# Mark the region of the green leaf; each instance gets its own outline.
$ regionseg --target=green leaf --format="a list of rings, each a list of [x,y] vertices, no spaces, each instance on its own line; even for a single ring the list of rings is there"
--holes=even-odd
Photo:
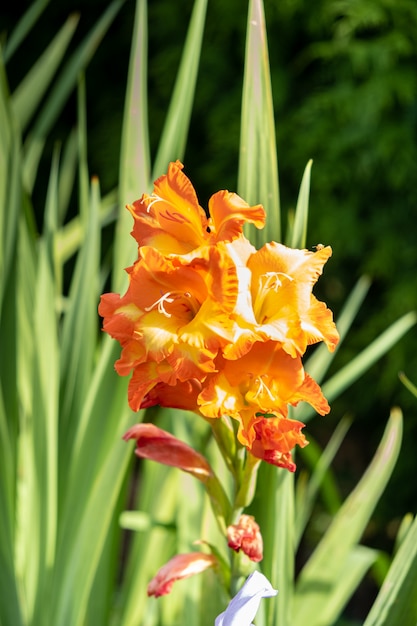
[[[29,314],[33,339],[33,351],[19,345],[19,361],[18,376],[27,374],[30,387],[30,403],[27,407],[27,413],[22,413],[19,436],[19,460],[16,543],[19,548],[18,568],[25,599],[24,605],[27,618],[35,623],[40,617],[48,619],[48,603],[44,601],[48,595],[55,555],[58,518],[57,495],[58,465],[58,412],[59,378],[58,320],[56,308],[55,276],[53,254],[53,240],[57,211],[58,158],[55,152],[52,164],[45,209],[44,231],[40,239],[33,295],[33,309]],[[25,262],[29,263],[29,250],[24,252]],[[29,357],[30,368],[27,372],[24,361]]]
[[[56,242],[56,262],[59,267],[63,266],[66,261],[71,258],[80,247],[86,236],[86,227],[85,220],[81,220],[80,216],[76,215],[57,232],[55,240]],[[117,193],[114,191],[102,198],[99,209],[99,222],[100,228],[116,219],[116,215]]]
[[[17,50],[33,27],[45,8],[49,4],[49,0],[35,0],[23,15],[7,41],[4,51],[4,58],[5,62],[8,62],[16,50]]]
[[[311,619],[308,624],[333,625],[335,622],[335,616],[339,616],[352,595],[356,590],[367,572],[377,559],[378,555],[377,551],[361,545],[357,545],[350,551],[345,560],[341,565],[341,571],[340,578],[335,583],[325,602],[318,607],[314,603],[310,604],[310,610],[316,615],[316,619]],[[295,621],[294,624],[301,626],[302,621]],[[317,608],[321,612],[318,614],[314,613]]]
[[[279,190],[274,117],[264,11],[262,0],[250,0],[247,27],[241,127],[238,180],[238,194],[251,205],[262,203],[267,213],[266,227],[261,232],[252,227],[248,227],[247,235],[253,244],[258,247],[271,240],[280,241],[281,236]]]
[[[16,244],[16,235],[19,215],[23,204],[23,194],[21,176],[21,161],[19,136],[15,118],[11,109],[7,82],[0,54],[0,277],[0,316],[3,292],[6,287],[9,272],[14,270],[11,266]]]
[[[293,223],[288,236],[287,237],[287,246],[294,248],[305,248],[307,239],[307,228],[308,218],[309,198],[312,161],[311,159],[307,164],[303,176],[301,184]]]
[[[98,180],[94,178],[91,185],[91,196],[85,200],[84,212],[88,211],[88,223],[82,247],[78,255],[72,278],[67,305],[62,327],[61,348],[61,407],[60,422],[63,445],[60,460],[63,470],[70,461],[77,423],[76,417],[81,414],[88,391],[93,371],[98,332],[97,325],[97,304],[99,297],[100,232],[98,220],[100,198]]]
[[[59,225],[61,225],[64,221],[71,197],[74,186],[78,156],[77,134],[75,129],[68,136],[67,140],[63,144],[62,154],[60,162],[59,183]]]
[[[33,188],[39,162],[47,135],[56,120],[67,100],[69,95],[76,85],[80,72],[85,69],[99,44],[114,18],[123,3],[123,0],[114,0],[103,13],[91,32],[85,38],[60,73],[44,104],[36,121],[33,126],[24,146],[24,178],[28,191]]]
[[[13,460],[10,447],[11,442],[6,419],[6,414],[1,385],[0,386],[0,441],[3,452],[0,463],[0,586],[2,597],[8,600],[0,602],[0,624],[12,624],[16,626],[23,626],[23,624],[18,593],[18,584],[16,576],[13,551],[14,541],[14,475]]]
[[[77,523],[68,545],[63,548],[61,559],[65,553],[65,561],[59,561],[59,580],[53,596],[54,606],[51,623],[59,624],[68,623],[78,626],[84,626],[89,597],[114,514],[127,468],[128,460],[126,448],[122,441],[113,440],[113,445],[94,472],[94,480],[81,488],[77,502]],[[74,509],[72,515],[67,511],[67,521],[74,523]],[[123,425],[127,427],[126,418]],[[77,597],[77,602],[72,601]],[[83,461],[79,457],[78,462]]]
[[[18,86],[12,96],[12,105],[16,116],[18,120],[21,131],[24,131],[46,91],[50,88],[50,84],[55,73],[67,49],[68,45],[77,26],[79,17],[76,15],[71,15],[67,20],[48,47],[36,63],[33,64],[30,70]]]
[[[399,372],[399,377],[401,381],[408,390],[417,398],[417,386],[413,384],[403,372]]]
[[[335,604],[330,612],[329,601],[335,592],[344,601],[348,599],[347,587],[352,583],[346,575],[346,569],[349,563],[350,556],[360,538],[377,503],[390,477],[399,453],[402,433],[402,415],[398,409],[393,409],[380,444],[373,460],[359,483],[343,504],[314,552],[303,568],[297,581],[292,626],[303,626],[307,623],[311,626],[330,626],[337,617],[343,605],[341,601]],[[363,572],[362,568],[358,566],[358,573]],[[354,586],[348,587],[353,592]]]
[[[417,323],[417,314],[414,312],[409,312],[396,321],[390,326],[376,339],[356,357],[352,360],[323,385],[322,389],[325,396],[330,402],[337,397],[347,388],[362,376],[363,373],[368,369],[409,331]]]
[[[336,454],[351,424],[351,420],[345,417],[339,422],[328,443],[325,449],[313,448],[312,456],[309,459],[309,463],[313,470],[312,475],[306,484],[302,481],[297,481],[296,506],[296,545],[298,545],[312,510],[315,499],[319,490],[326,478],[330,465]],[[304,459],[310,455],[311,443],[306,448],[299,450]],[[298,492],[299,483],[302,487],[302,491]]]
[[[147,107],[147,0],[137,0],[136,5],[134,28],[128,74],[121,142],[121,151],[119,169],[119,211],[115,235],[113,261],[112,288],[117,291],[127,282],[126,273],[122,270],[132,264],[137,255],[137,244],[133,238],[129,236],[132,226],[132,217],[125,207],[141,197],[143,193],[149,191],[150,181],[150,158]]]
[[[288,626],[292,624],[291,620],[294,585],[294,549],[295,545],[294,522],[294,474],[263,462],[259,470],[258,481],[258,488],[253,505],[250,509],[261,529],[265,549],[261,569],[274,588],[279,590],[279,601],[267,603],[265,607],[265,623],[269,626]]]
[[[189,27],[180,65],[166,120],[155,160],[152,176],[152,181],[166,171],[169,161],[182,160],[184,155],[190,120],[201,50],[207,4],[207,0],[195,0]]]
[[[349,295],[337,320],[336,323],[340,338],[338,345],[333,353],[329,352],[328,348],[324,343],[316,347],[313,353],[306,361],[306,369],[313,378],[319,383],[323,380],[324,376],[333,360],[335,355],[340,348],[365,298],[370,286],[370,279],[366,276],[362,276],[358,281]],[[298,419],[305,420],[306,411],[302,408],[301,412],[297,410]],[[298,416],[302,414],[301,418]]]
[[[119,521],[121,528],[134,531],[144,531],[149,529],[151,525],[150,517],[147,513],[140,511],[124,511],[120,516]]]
[[[400,546],[376,599],[365,621],[363,626],[390,626],[396,624],[404,626],[415,626],[417,622],[417,518],[415,518]]]
[[[120,626],[135,626],[139,624],[157,624],[157,621],[150,620],[150,612],[155,611],[159,612],[160,606],[156,607],[152,600],[148,600],[146,594],[147,585],[158,570],[176,551],[174,529],[173,522],[177,505],[179,472],[173,472],[171,468],[167,468],[155,463],[145,463],[141,476],[141,488],[137,506],[138,510],[145,512],[158,523],[147,532],[140,532],[135,536],[127,565],[125,583],[122,593]]]

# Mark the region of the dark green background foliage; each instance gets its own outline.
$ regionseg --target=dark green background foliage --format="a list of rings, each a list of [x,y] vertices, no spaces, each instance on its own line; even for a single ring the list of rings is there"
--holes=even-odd
[[[281,197],[284,217],[294,206],[306,161],[313,159],[308,247],[321,243],[332,245],[334,253],[316,292],[337,313],[359,276],[367,272],[373,281],[370,293],[349,337],[336,359],[336,369],[348,361],[392,322],[417,305],[417,206],[415,190],[417,177],[417,3],[413,0],[265,0],[276,121]],[[205,205],[210,194],[221,188],[236,189],[247,4],[241,0],[209,0],[206,30],[190,134],[185,159],[186,170]],[[382,542],[389,537],[389,521],[400,517],[408,510],[416,511],[415,462],[414,441],[417,437],[417,405],[396,377],[400,369],[417,382],[416,332],[415,328],[389,354],[333,406],[330,417],[315,419],[308,429],[323,444],[337,421],[346,410],[354,414],[354,424],[336,464],[346,491],[356,481],[370,459],[393,403],[404,409],[406,429],[402,455],[388,493],[379,509],[375,532]],[[90,170],[99,175],[104,192],[116,185],[122,112],[135,4],[127,1],[87,71]],[[162,128],[193,4],[192,0],[151,0],[149,8],[149,120],[153,155]],[[49,5],[30,41],[31,47],[13,57],[8,71],[12,89],[70,12],[81,12],[78,38],[91,27],[102,9],[102,0],[61,1]],[[28,3],[7,3],[0,30],[9,31]],[[74,97],[55,132],[54,139],[65,137],[76,118]],[[35,190],[35,198],[44,195],[46,186]],[[44,158],[49,168],[50,154]]]

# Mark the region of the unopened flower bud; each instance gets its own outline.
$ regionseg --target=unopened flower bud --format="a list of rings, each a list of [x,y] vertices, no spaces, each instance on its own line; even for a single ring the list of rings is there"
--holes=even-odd
[[[240,518],[238,524],[230,525],[227,529],[228,546],[237,552],[241,550],[253,561],[258,562],[262,560],[263,556],[263,541],[259,526],[256,522],[253,516],[243,514]]]

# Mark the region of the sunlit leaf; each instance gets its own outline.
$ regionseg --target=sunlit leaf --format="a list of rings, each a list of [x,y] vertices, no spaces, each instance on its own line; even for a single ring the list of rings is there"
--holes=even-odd
[[[390,626],[396,624],[401,624],[405,626],[414,626],[417,622],[417,518],[415,518],[399,548],[377,597],[365,621],[363,626]]]
[[[270,240],[280,241],[281,235],[278,172],[275,136],[275,127],[266,32],[263,4],[262,0],[250,0],[249,7],[246,41],[246,47],[243,91],[238,182],[238,193],[250,204],[262,203],[268,215],[266,226],[262,231],[248,227],[247,235],[254,245],[258,247]]]
[[[207,5],[207,0],[195,0],[186,41],[184,45],[182,57],[161,138],[152,173],[152,180],[165,172],[169,162],[178,159],[183,160],[191,114],[200,57]]]
[[[307,165],[304,172],[300,188],[295,214],[292,221],[292,227],[289,234],[287,236],[287,245],[294,248],[305,248],[306,244],[307,236],[308,210],[309,206],[309,196],[312,161],[310,160]]]
[[[360,539],[367,523],[390,477],[399,453],[402,431],[402,416],[400,410],[393,410],[378,449],[370,465],[361,480],[343,504],[315,550],[303,568],[297,581],[292,625],[301,626],[307,622],[312,626],[324,626],[332,624],[343,607],[343,603],[336,603],[330,612],[329,600],[335,592],[347,601],[348,597],[346,590],[350,580],[346,576],[346,569],[353,550]],[[360,567],[359,572],[365,573]]]

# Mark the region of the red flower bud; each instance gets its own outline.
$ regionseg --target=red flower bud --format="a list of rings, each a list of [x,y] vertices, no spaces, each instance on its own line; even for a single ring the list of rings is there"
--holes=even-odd
[[[176,467],[191,474],[204,483],[213,474],[210,466],[205,457],[186,444],[169,433],[149,423],[142,424],[137,424],[127,431],[123,437],[123,440],[136,439],[136,447],[135,452],[137,456],[153,460],[166,465]]]
[[[148,596],[153,596],[157,597],[169,594],[175,581],[197,574],[211,567],[215,566],[217,562],[215,556],[196,552],[195,553],[181,554],[176,555],[161,568],[150,582],[147,590]]]
[[[238,524],[230,525],[227,529],[228,546],[237,552],[241,549],[251,560],[258,562],[262,560],[263,556],[263,542],[259,526],[256,522],[253,516],[247,515],[241,515]]]

